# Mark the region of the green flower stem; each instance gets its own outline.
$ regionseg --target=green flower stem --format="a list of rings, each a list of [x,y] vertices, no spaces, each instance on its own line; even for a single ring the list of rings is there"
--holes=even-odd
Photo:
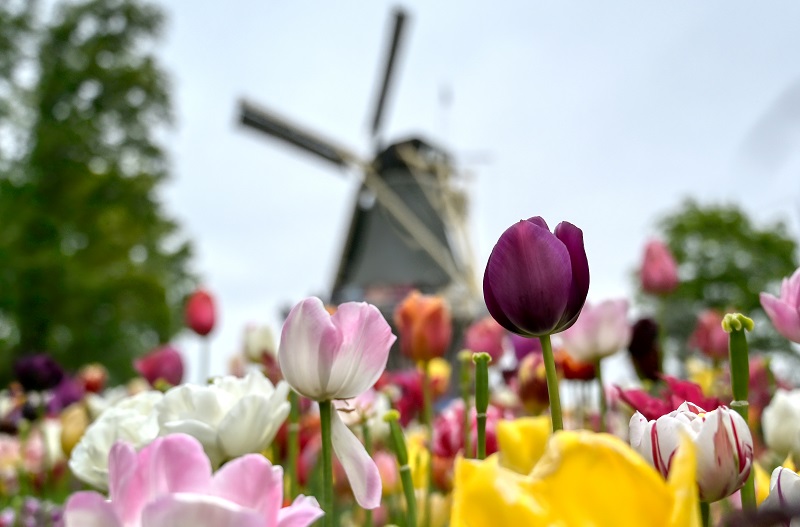
[[[472,352],[468,350],[462,350],[458,356],[460,364],[460,390],[462,399],[464,404],[463,431],[464,457],[468,460],[472,455],[472,445],[470,416],[471,406],[472,370]]]
[[[545,364],[548,393],[550,404],[551,416],[553,431],[563,430],[563,422],[560,401],[558,380],[551,343],[549,334],[539,337],[542,346],[544,362]]]
[[[606,432],[607,401],[603,382],[602,371],[602,359],[598,359],[595,364],[596,372],[596,377],[599,388],[599,399],[600,423],[599,432]]]
[[[299,451],[299,399],[298,395],[294,390],[290,390],[289,395],[290,411],[288,429],[288,458],[289,480],[289,497],[292,501],[296,496],[300,494],[299,482],[297,472],[297,463]]]
[[[406,502],[406,523],[407,527],[417,527],[416,497],[410,469],[408,462],[408,456],[404,436],[399,424],[400,413],[395,410],[391,410],[384,414],[384,419],[390,426],[390,431],[392,442],[392,446],[398,462],[400,475]]]
[[[423,373],[423,421],[426,431],[426,446],[429,452],[432,452],[433,436],[433,409],[431,383],[429,371],[429,361],[421,361],[419,364]],[[431,515],[431,499],[426,499],[424,505],[423,526],[428,527]],[[428,471],[426,494],[428,497],[433,490],[433,474],[432,469]]]
[[[367,421],[363,420],[361,424],[361,428],[363,437],[363,441],[365,449],[370,457],[372,454],[372,450],[371,437],[369,427]],[[373,511],[370,509],[365,509],[365,514],[364,527],[373,527]]]
[[[473,354],[472,359],[475,365],[475,402],[477,421],[477,459],[482,460],[486,458],[486,422],[489,399],[488,372],[488,365],[491,361],[490,355],[484,352]]]
[[[209,381],[209,369],[210,347],[210,340],[207,335],[201,338],[200,363],[200,385],[206,385]]]
[[[724,315],[722,325],[723,329],[729,333],[729,358],[731,373],[731,385],[733,396],[731,408],[737,412],[749,427],[749,405],[748,398],[749,376],[749,351],[745,331],[752,331],[754,327],[752,319],[738,313]],[[750,475],[741,490],[742,507],[754,509],[756,505],[754,482],[754,471],[751,470]]]
[[[704,501],[700,501],[699,505],[701,517],[701,525],[704,527],[710,527],[710,504]]]
[[[321,504],[325,514],[323,518],[323,527],[331,527],[335,525],[335,516],[333,496],[332,448],[331,430],[333,405],[331,401],[320,401],[319,406],[321,426],[322,446],[322,468],[323,472]]]

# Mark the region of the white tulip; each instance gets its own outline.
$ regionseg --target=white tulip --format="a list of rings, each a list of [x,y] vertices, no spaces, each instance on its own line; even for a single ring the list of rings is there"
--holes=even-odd
[[[251,371],[245,378],[227,376],[215,379],[211,385],[205,386],[190,384],[179,385],[168,390],[157,408],[160,434],[185,433],[199,440],[214,466],[218,466],[224,461],[249,453],[259,453],[269,446],[289,412],[288,385],[281,381],[276,387],[259,371]]]
[[[765,509],[784,509],[788,507],[796,508],[800,506],[800,476],[793,471],[779,465],[772,473],[770,483],[770,491],[768,496],[761,505],[760,508]],[[793,519],[791,522],[791,527],[800,527],[800,519]]]
[[[800,456],[800,390],[787,391],[782,389],[778,389],[769,404],[764,410],[762,416],[762,427],[767,447],[782,457],[789,455]]]

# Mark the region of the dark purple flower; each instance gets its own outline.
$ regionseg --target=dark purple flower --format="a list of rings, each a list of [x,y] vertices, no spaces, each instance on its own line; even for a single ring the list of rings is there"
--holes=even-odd
[[[647,318],[642,318],[635,323],[632,327],[631,338],[628,348],[631,359],[640,378],[654,381],[659,380],[662,373],[661,355],[661,351],[659,339],[659,326],[654,320]]]
[[[490,314],[506,329],[521,336],[536,337],[557,333],[568,328],[576,321],[585,302],[589,286],[589,269],[581,230],[568,222],[561,222],[552,234],[541,216],[517,222],[503,233],[492,251],[487,263],[483,284],[485,301]]]
[[[81,400],[85,393],[83,386],[79,384],[74,380],[66,376],[53,391],[50,399],[47,404],[47,410],[50,415],[57,415],[65,408],[70,405]]]
[[[526,356],[534,352],[542,354],[541,342],[536,338],[522,336],[512,333],[510,336],[511,341],[514,348],[515,355],[518,361],[520,361]]]
[[[14,371],[16,378],[26,391],[42,391],[55,387],[60,383],[64,376],[64,372],[60,365],[50,356],[45,353],[36,354],[23,356],[17,359],[14,365]]]

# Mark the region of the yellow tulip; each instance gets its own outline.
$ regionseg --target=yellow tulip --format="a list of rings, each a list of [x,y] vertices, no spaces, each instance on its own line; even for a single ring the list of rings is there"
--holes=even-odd
[[[645,525],[656,527],[699,527],[698,500],[695,481],[696,463],[695,447],[688,437],[684,437],[672,463],[670,478],[666,481],[622,440],[607,434],[596,434],[585,431],[556,433],[550,441],[544,455],[528,477],[499,466],[494,460],[480,461],[459,459],[456,465],[451,527],[493,527],[504,525],[576,527],[590,525],[597,527],[638,527]]]
[[[411,472],[413,484],[415,489],[422,489],[427,488],[430,466],[430,453],[426,447],[426,435],[422,432],[410,432],[406,437],[406,444],[408,455],[408,463]]]
[[[523,475],[528,475],[544,453],[552,428],[550,418],[546,416],[520,418],[513,420],[503,420],[498,422],[496,431],[500,457],[499,461],[502,466]]]

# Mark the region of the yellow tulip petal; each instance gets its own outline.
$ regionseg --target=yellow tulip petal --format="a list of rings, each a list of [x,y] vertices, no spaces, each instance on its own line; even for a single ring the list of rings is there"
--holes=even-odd
[[[758,461],[753,464],[754,468],[754,480],[757,505],[760,505],[768,497],[770,488],[770,476]]]
[[[782,466],[792,471],[793,472],[797,472],[797,470],[792,457],[791,452],[787,457],[782,464]]]
[[[696,483],[697,462],[696,457],[696,447],[690,436],[682,433],[679,446],[671,462],[668,485],[674,498],[674,502],[670,517],[670,522],[666,525],[673,526],[700,527],[701,521],[698,514],[699,506],[699,501]]]
[[[551,421],[546,415],[539,417],[530,417],[498,422],[496,432],[500,455],[500,464],[505,467],[524,475],[528,475],[544,453],[547,442],[551,434]]]

